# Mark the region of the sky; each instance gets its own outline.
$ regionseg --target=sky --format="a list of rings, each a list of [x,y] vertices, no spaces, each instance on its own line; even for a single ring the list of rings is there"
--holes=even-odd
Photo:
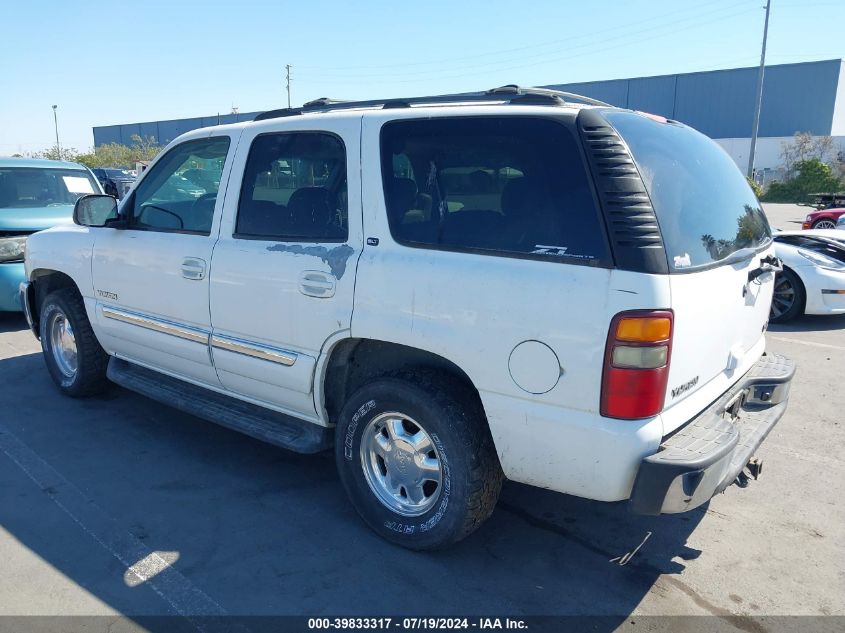
[[[109,0],[0,0],[3,18],[0,28],[0,155],[45,149],[56,143],[52,105],[56,104],[60,145],[83,151],[93,146],[92,126],[213,115],[232,111],[249,112],[286,106],[285,65],[291,64],[291,101],[294,106],[321,96],[343,99],[364,99],[483,90],[505,84],[543,85],[759,65],[765,0],[536,0],[501,2],[494,0],[429,0],[410,2],[288,0]],[[772,0],[767,65],[845,57],[845,0]]]

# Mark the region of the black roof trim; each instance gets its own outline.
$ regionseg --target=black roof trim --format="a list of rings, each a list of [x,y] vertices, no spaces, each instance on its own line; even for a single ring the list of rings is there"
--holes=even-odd
[[[445,104],[452,103],[497,103],[504,102],[515,105],[546,105],[557,106],[573,102],[602,106],[609,106],[609,104],[578,94],[542,88],[524,88],[511,84],[479,93],[472,93],[437,95],[408,98],[379,99],[362,101],[338,101],[325,97],[310,101],[298,108],[285,108],[264,112],[255,117],[253,121],[258,121],[307,113],[379,106],[383,109],[406,108],[415,105]]]

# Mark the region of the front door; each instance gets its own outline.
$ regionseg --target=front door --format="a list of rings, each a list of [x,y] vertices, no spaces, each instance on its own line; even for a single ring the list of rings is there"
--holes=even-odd
[[[98,228],[94,246],[93,274],[99,337],[106,350],[128,360],[202,384],[220,386],[209,354],[209,264],[219,228],[218,195],[230,170],[226,160],[235,144],[228,135],[210,136],[206,135],[186,141],[170,149],[151,166],[120,211],[129,221],[128,229]]]
[[[232,172],[243,175],[242,181],[234,176],[227,192],[220,237],[214,251],[210,291],[213,359],[220,379],[226,389],[284,412],[315,421],[317,417],[312,392],[316,362],[327,339],[348,334],[352,313],[355,270],[362,243],[359,172],[357,166],[360,131],[360,116],[328,121],[315,130],[313,121],[271,120],[244,131]]]

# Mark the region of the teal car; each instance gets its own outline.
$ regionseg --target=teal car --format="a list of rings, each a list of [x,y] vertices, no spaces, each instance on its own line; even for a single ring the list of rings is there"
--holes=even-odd
[[[0,311],[20,311],[19,284],[25,280],[24,263],[24,252],[26,239],[30,234],[62,223],[71,222],[74,204],[79,197],[87,194],[102,193],[101,185],[87,168],[79,164],[61,161],[17,158],[0,158]]]

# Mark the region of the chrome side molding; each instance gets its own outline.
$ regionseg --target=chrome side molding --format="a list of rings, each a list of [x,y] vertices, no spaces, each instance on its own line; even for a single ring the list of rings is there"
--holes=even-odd
[[[295,363],[298,355],[290,351],[249,342],[238,339],[217,334],[211,335],[211,347],[220,349],[272,362],[286,366],[290,366]]]
[[[106,306],[102,306],[101,310],[104,317],[180,338],[208,346],[210,333],[206,331],[127,311]]]
[[[292,366],[298,357],[297,353],[244,340],[212,333],[208,331],[125,310],[103,305],[101,310],[104,317],[205,345],[210,348],[216,348],[275,363],[285,366]]]

